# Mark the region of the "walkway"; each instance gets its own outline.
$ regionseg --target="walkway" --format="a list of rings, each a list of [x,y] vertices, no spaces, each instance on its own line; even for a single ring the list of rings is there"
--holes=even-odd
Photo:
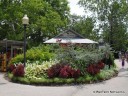
[[[115,62],[119,68],[120,71],[118,76],[109,80],[100,83],[92,84],[87,84],[75,86],[34,86],[18,84],[13,83],[8,81],[3,78],[3,74],[1,72],[0,75],[0,96],[128,96],[128,62],[123,70],[121,67],[121,62],[118,61],[120,60],[115,60]]]

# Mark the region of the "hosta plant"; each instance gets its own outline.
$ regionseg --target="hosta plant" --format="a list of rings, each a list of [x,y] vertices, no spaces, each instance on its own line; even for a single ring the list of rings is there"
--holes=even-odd
[[[40,62],[38,61],[32,63],[28,62],[27,63],[27,64],[25,72],[25,76],[30,79],[32,78],[36,78],[37,79],[43,77],[41,76],[47,77],[46,70],[52,66],[53,65],[57,63],[58,62],[60,61],[55,60],[51,60],[49,61]]]

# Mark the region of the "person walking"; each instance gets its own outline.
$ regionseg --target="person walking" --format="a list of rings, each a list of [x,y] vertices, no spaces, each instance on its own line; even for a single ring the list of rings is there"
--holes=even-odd
[[[125,64],[125,56],[123,54],[122,59],[122,68],[124,68]]]

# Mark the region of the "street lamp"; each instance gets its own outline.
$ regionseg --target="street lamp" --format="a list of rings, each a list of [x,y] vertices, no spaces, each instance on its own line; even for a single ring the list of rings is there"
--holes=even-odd
[[[101,37],[101,39],[99,39],[99,49],[103,49],[104,47],[104,41]]]
[[[26,27],[29,23],[29,17],[28,19],[27,15],[24,15],[23,19],[22,17],[22,23],[24,26],[24,50],[23,48],[24,52],[23,50],[24,54],[24,68],[26,65]]]
[[[100,39],[99,40],[99,44],[102,45],[103,45],[104,42],[102,38]]]

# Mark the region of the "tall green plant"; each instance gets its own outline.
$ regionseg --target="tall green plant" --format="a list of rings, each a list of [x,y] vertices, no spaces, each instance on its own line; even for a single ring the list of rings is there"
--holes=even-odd
[[[103,59],[104,55],[104,54],[103,52],[98,50],[99,49],[94,49],[90,46],[89,48],[79,47],[81,46],[76,46],[72,44],[68,44],[64,47],[60,47],[57,51],[57,57],[59,60],[65,64],[65,63],[70,64],[73,68],[80,69],[83,74],[84,74],[85,70],[86,67],[90,64],[94,64],[98,62]]]
[[[35,61],[49,61],[52,57],[53,59],[55,54],[54,54],[51,50],[50,46],[45,46],[39,45],[41,46],[30,48],[32,49],[27,50],[26,55],[26,60],[28,60],[32,62]],[[23,54],[20,54],[15,57],[11,59],[10,63],[15,64],[13,63],[23,62],[24,60]]]

